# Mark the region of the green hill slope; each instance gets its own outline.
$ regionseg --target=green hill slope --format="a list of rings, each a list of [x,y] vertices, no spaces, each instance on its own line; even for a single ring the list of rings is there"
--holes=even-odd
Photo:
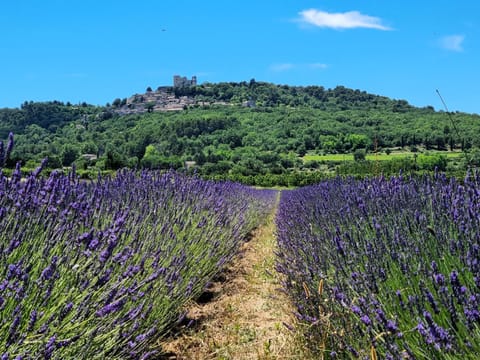
[[[209,84],[188,88],[160,88],[154,93],[150,92],[146,99],[155,99],[155,93],[170,92],[178,102],[188,99],[188,104],[179,111],[151,111],[161,109],[161,104],[141,106],[141,98],[135,105],[129,101],[114,101],[114,106],[96,107],[85,104],[77,106],[57,102],[41,103],[24,103],[20,109],[0,109],[0,139],[5,139],[10,131],[15,132],[16,146],[9,163],[12,167],[17,160],[32,165],[48,155],[50,167],[55,168],[76,163],[77,167],[94,173],[99,170],[116,169],[124,166],[167,169],[191,166],[202,176],[227,178],[253,183],[290,185],[308,176],[307,182],[314,181],[319,174],[328,175],[339,171],[357,173],[372,172],[375,168],[368,162],[345,166],[345,161],[329,160],[324,154],[357,153],[356,160],[363,159],[361,152],[405,152],[409,161],[392,155],[392,162],[398,162],[388,171],[396,171],[399,167],[427,169],[432,165],[419,164],[412,151],[437,151],[433,163],[445,167],[442,157],[449,151],[475,149],[480,146],[480,116],[463,113],[451,113],[451,119],[443,112],[436,112],[432,107],[416,108],[401,100],[396,100],[342,87],[326,90],[321,87],[294,87],[252,82]],[[460,160],[455,166],[461,168],[467,160],[475,164],[476,151],[471,150],[471,159]],[[129,108],[131,115],[122,115]]]

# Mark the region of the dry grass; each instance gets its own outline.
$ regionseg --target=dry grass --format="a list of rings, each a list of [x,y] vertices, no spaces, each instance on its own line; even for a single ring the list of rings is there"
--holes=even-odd
[[[251,240],[244,244],[239,256],[225,272],[223,281],[214,283],[210,289],[213,299],[203,304],[191,304],[187,317],[195,322],[193,328],[183,330],[173,338],[167,339],[161,343],[162,348],[171,354],[170,359],[233,359],[244,360],[260,359],[264,360],[283,359],[304,359],[306,355],[301,353],[293,334],[282,323],[292,323],[292,312],[287,297],[279,290],[280,286],[274,266],[275,258],[274,252],[276,244],[274,236],[274,213],[265,225],[257,230]]]

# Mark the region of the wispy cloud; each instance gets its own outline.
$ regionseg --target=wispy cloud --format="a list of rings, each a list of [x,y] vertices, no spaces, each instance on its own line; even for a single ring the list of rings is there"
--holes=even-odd
[[[294,64],[288,63],[280,63],[278,64],[274,64],[270,66],[270,69],[275,72],[282,72],[290,70],[294,68],[295,66]]]
[[[312,69],[318,69],[320,70],[328,68],[328,65],[323,63],[310,63],[312,64],[308,64],[307,66]]]
[[[324,63],[312,63],[304,64],[284,63],[278,63],[270,66],[270,70],[276,72],[282,72],[289,71],[295,69],[301,69],[322,70],[328,68],[328,65]]]
[[[461,52],[463,51],[463,44],[465,37],[464,35],[448,35],[450,36],[445,36],[439,39],[438,43],[442,48],[450,51]]]
[[[362,14],[357,11],[352,11],[341,13],[331,13],[322,11],[315,9],[309,9],[300,12],[300,22],[307,24],[325,28],[342,29],[364,28],[368,28],[380,30],[392,30],[387,26],[383,25],[380,18]]]

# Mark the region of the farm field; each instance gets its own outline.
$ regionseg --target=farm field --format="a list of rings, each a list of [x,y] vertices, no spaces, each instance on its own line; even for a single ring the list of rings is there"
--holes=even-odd
[[[210,280],[230,262],[247,236],[271,211],[277,192],[268,190],[256,190],[234,183],[214,183],[173,173],[120,171],[112,178],[100,178],[94,182],[79,181],[74,173],[64,175],[54,172],[47,178],[39,177],[41,168],[23,178],[18,165],[11,178],[0,176],[0,264],[0,350],[2,359],[148,359],[163,353],[157,343],[170,329],[183,320],[185,303],[201,295]]]
[[[349,161],[354,161],[354,156],[352,152],[347,154],[327,154],[323,155],[313,154],[307,154],[301,158],[304,161],[323,161],[327,162],[330,161],[334,162]],[[386,161],[394,159],[414,158],[415,154],[420,155],[417,153],[406,151],[401,152],[391,152],[390,154],[382,153],[374,154],[370,153],[366,154],[366,160],[377,161]],[[425,156],[432,155],[440,155],[444,156],[448,159],[452,159],[460,157],[463,153],[459,151],[429,151]]]
[[[295,304],[299,330],[304,334],[306,344],[319,358],[420,359],[479,359],[480,288],[479,265],[480,203],[479,176],[472,176],[461,182],[437,174],[415,178],[394,177],[386,179],[380,177],[366,180],[337,179],[282,193],[277,220],[279,249],[279,262],[277,268],[286,278],[284,288]]]
[[[360,180],[339,177],[296,189],[256,189],[236,183],[207,181],[173,172],[121,170],[111,177],[100,177],[95,181],[80,181],[74,170],[67,174],[53,171],[48,177],[40,176],[44,162],[35,171],[25,174],[18,164],[10,179],[0,174],[0,352],[3,359],[163,359],[169,358],[188,359],[360,359],[478,359],[480,352],[480,177],[475,173],[460,181],[438,173],[413,177],[377,177]],[[1,147],[0,166],[4,165],[5,151]],[[199,301],[210,293],[208,302]]]

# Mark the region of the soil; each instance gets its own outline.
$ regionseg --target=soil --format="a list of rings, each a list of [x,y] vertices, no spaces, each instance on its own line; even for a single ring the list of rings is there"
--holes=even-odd
[[[170,354],[167,359],[233,359],[237,360],[268,359],[298,359],[302,358],[295,349],[294,335],[285,325],[292,324],[293,320],[289,301],[286,295],[280,291],[280,281],[275,270],[275,256],[274,213],[272,213],[266,223],[255,231],[251,239],[243,245],[239,255],[233,262],[209,288],[199,300],[189,306],[187,316],[190,326],[180,330],[176,336],[165,340],[161,344],[163,350]]]

